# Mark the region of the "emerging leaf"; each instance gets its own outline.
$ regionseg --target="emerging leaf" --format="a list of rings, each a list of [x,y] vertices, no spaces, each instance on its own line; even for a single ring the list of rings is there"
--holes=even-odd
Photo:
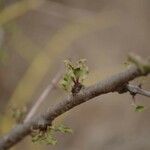
[[[57,127],[56,126],[54,130],[62,133],[73,133],[73,130],[70,128],[62,124],[60,125]]]
[[[61,87],[65,90],[67,91],[71,91],[72,87],[77,83],[78,83],[82,84],[88,73],[89,73],[88,68],[85,63],[87,61],[84,59],[82,59],[78,61],[74,64],[69,60],[65,60],[64,62],[66,67],[66,72],[63,78],[60,82]]]
[[[72,80],[70,75],[69,74],[65,74],[63,78],[60,82],[61,85],[63,89],[67,91],[70,90],[72,84]]]
[[[46,144],[51,145],[56,145],[57,144],[57,140],[56,139],[52,133],[53,132],[49,131],[45,133],[45,140]]]
[[[135,107],[135,111],[138,112],[143,112],[144,110],[144,106],[138,105]]]
[[[33,132],[31,135],[33,144],[34,143],[45,143],[49,145],[56,145],[57,141],[54,137],[52,133],[52,132],[49,131],[45,132],[39,131],[41,132]]]

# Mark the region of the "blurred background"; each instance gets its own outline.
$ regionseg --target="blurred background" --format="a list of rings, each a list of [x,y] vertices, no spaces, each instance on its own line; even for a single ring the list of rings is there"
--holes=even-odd
[[[7,133],[11,128],[15,126],[15,122],[12,116],[12,110],[27,107],[27,111],[34,105],[39,97],[55,77],[63,72],[63,60],[70,58],[75,61],[81,58],[86,58],[90,69],[90,73],[85,82],[85,86],[93,84],[125,69],[125,64],[128,52],[133,52],[138,54],[145,58],[149,56],[150,52],[150,46],[149,42],[150,38],[150,0],[79,0],[81,1],[73,0],[0,0],[0,135]],[[132,101],[131,95],[127,94],[120,95],[116,93],[111,93],[96,98],[75,108],[58,118],[55,123],[57,124],[61,123],[65,124],[73,129],[74,133],[65,135],[61,134],[56,135],[59,143],[55,146],[50,146],[39,144],[33,144],[30,137],[26,138],[12,149],[15,150],[41,150],[92,150],[150,150],[150,120],[149,116],[150,110],[150,103],[148,98],[141,96],[136,96],[136,103],[145,106],[145,111],[141,113],[135,112],[134,107],[131,105]],[[40,113],[59,102],[67,94],[62,90],[56,84],[44,101],[37,110],[36,114]],[[150,89],[150,77],[142,77],[135,80],[134,84],[142,83],[144,89]]]

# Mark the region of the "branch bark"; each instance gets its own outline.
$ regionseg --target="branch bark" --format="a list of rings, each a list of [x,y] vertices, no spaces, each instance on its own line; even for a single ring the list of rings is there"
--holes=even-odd
[[[34,128],[38,128],[41,126],[47,125],[51,125],[53,120],[59,116],[73,108],[78,105],[92,99],[93,98],[103,94],[106,94],[110,92],[118,92],[118,89],[130,81],[136,78],[136,77],[148,75],[150,72],[150,71],[144,72],[136,65],[133,65],[131,66],[122,72],[112,76],[107,79],[100,82],[96,84],[86,88],[80,91],[77,95],[73,96],[72,95],[68,96],[62,100],[62,102],[58,104],[54,107],[43,114],[39,116],[35,117],[31,120],[19,125],[18,125],[13,129],[6,135],[0,139],[0,150],[6,150],[10,148],[14,145],[21,141],[24,137],[30,134],[32,130],[30,129]]]

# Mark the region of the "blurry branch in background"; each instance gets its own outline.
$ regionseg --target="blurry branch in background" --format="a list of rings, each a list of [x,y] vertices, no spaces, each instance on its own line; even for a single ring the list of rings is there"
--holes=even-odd
[[[16,22],[12,22],[8,24],[3,28],[11,34],[9,36],[10,40],[10,45],[14,51],[16,51],[20,56],[24,58],[27,63],[31,63],[33,59],[36,55],[35,54],[42,49],[41,48],[41,47],[33,42],[28,36],[24,34],[24,32],[21,27],[22,26],[19,26]]]
[[[141,61],[144,62],[145,63],[138,62],[138,66],[137,63],[138,59],[134,59],[135,57],[132,58],[136,61],[132,65],[122,72],[112,76],[105,80],[99,82],[89,87],[83,89],[78,93],[76,95],[72,95],[72,94],[68,96],[54,107],[46,112],[38,116],[36,116],[31,120],[24,123],[18,125],[13,129],[6,135],[0,139],[0,150],[5,150],[10,148],[14,145],[21,141],[24,137],[32,133],[33,129],[44,129],[51,126],[54,119],[73,108],[91,99],[100,95],[105,94],[112,92],[117,92],[121,94],[120,90],[124,87],[125,84],[128,84],[128,82],[140,76],[145,76],[149,74],[150,73],[149,66],[150,68],[150,63],[146,61]],[[137,107],[141,109],[143,107],[141,106],[137,106]],[[144,68],[145,64],[147,65],[147,68]],[[140,63],[140,68],[139,66]],[[122,92],[123,93],[126,91]]]
[[[59,81],[61,77],[61,72],[60,70],[52,80],[50,84],[46,87],[39,97],[35,103],[32,107],[31,109],[24,120],[24,122],[28,122],[35,114],[40,105],[44,102],[45,99],[46,101],[46,98],[48,95],[53,89],[54,88],[58,85],[57,84]]]
[[[27,12],[38,7],[42,4],[42,1],[40,0],[23,0],[19,2],[16,2],[16,3],[9,6],[8,6],[1,11],[0,14],[0,25],[3,25],[17,18],[18,17],[22,16],[23,15]]]

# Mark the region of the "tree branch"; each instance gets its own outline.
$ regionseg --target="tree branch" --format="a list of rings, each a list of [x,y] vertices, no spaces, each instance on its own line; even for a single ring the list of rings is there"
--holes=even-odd
[[[118,88],[121,87],[130,81],[140,76],[147,75],[150,73],[150,71],[144,71],[139,68],[138,65],[132,65],[127,69],[122,72],[112,76],[112,77],[109,78],[96,84],[86,88],[82,90],[77,94],[74,96],[71,95],[65,98],[62,102],[58,104],[53,108],[48,110],[48,111],[41,115],[34,118],[30,121],[27,122],[23,124],[18,125],[13,129],[6,135],[0,139],[0,150],[4,150],[8,149],[20,141],[26,136],[30,134],[32,132],[32,128],[38,128],[42,126],[49,125],[51,125],[53,120],[62,114],[75,107],[76,106],[89,100],[100,95],[105,94],[111,92],[118,92]]]

